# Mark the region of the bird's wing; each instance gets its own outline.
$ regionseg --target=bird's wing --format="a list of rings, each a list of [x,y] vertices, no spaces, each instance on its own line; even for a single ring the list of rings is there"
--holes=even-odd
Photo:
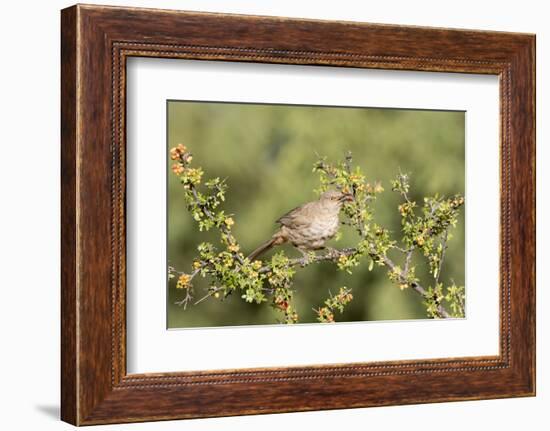
[[[310,216],[310,207],[313,202],[309,202],[292,209],[275,221],[284,226],[290,227],[295,229],[297,228],[309,226],[312,222],[312,218]]]

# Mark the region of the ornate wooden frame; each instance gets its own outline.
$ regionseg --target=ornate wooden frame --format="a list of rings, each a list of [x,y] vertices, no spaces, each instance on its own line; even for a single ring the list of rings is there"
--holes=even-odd
[[[61,415],[63,420],[77,425],[374,406],[535,395],[535,35],[276,18],[78,5],[62,11],[61,43],[62,49],[62,326],[62,378]],[[125,67],[128,56],[136,56],[369,68],[492,74],[500,76],[501,135],[500,350],[499,356],[279,368],[127,375],[125,361]]]

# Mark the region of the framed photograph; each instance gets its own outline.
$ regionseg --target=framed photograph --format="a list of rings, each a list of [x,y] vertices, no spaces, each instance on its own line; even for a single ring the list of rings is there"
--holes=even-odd
[[[62,10],[62,347],[62,420],[81,425],[527,396],[535,395],[535,35],[81,5]]]

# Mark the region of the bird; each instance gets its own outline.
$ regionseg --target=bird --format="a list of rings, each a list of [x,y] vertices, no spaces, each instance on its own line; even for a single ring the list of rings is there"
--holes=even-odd
[[[321,194],[318,200],[308,202],[291,210],[276,220],[280,227],[269,240],[263,243],[247,256],[250,262],[273,247],[289,242],[295,247],[306,257],[308,252],[323,249],[326,242],[335,236],[338,231],[340,223],[339,218],[339,213],[344,203],[353,199],[352,195],[338,190],[330,189]]]

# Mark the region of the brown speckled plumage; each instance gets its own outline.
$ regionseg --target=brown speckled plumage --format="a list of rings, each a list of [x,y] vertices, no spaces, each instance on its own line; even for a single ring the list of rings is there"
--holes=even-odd
[[[251,261],[274,246],[289,242],[294,246],[304,253],[305,252],[322,248],[327,241],[335,236],[339,228],[339,213],[344,201],[350,196],[331,189],[322,194],[318,200],[306,203],[293,209],[275,221],[281,225],[279,230],[272,236],[272,238],[261,245],[248,256]]]

